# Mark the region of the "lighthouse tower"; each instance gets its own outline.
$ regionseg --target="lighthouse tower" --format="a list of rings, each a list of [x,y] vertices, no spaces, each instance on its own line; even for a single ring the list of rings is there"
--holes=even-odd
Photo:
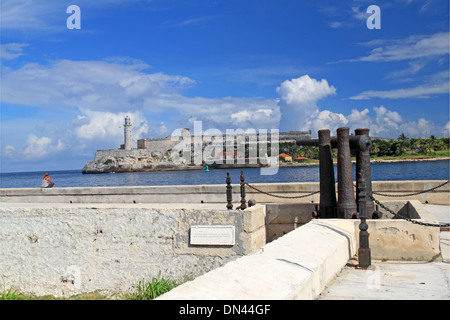
[[[132,148],[132,135],[130,118],[127,116],[125,117],[124,130],[124,149],[127,150],[131,150]]]

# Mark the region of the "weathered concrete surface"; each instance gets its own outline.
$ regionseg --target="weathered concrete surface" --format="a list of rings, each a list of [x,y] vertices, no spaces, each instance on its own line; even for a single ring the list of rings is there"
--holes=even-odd
[[[356,299],[367,300],[450,300],[450,232],[440,232],[440,244],[443,261],[439,262],[430,262],[426,263],[414,262],[373,261],[372,266],[369,270],[361,270],[357,269],[352,265],[356,264],[355,260],[351,260],[350,262],[327,287],[319,297],[320,300],[352,300]],[[426,205],[427,209],[434,215],[440,223],[450,223],[450,206],[434,206]]]
[[[0,285],[6,288],[15,287],[26,293],[31,293],[40,295],[49,294],[63,296],[98,290],[108,290],[116,292],[124,292],[141,280],[156,277],[161,270],[162,276],[178,281],[183,281],[200,275],[242,255],[258,249],[265,244],[265,206],[258,205],[247,210],[217,210],[211,205],[199,206],[164,205],[96,204],[91,205],[69,204],[31,204],[23,205],[4,203],[0,208]],[[191,225],[235,225],[236,243],[232,246],[194,246],[189,244],[189,230]]]
[[[353,267],[346,267],[340,272],[338,276],[323,293],[318,300],[450,300],[450,293],[448,279],[448,273],[449,267],[448,263],[413,263],[387,262],[375,261],[370,270],[360,270]]]
[[[257,299],[316,299],[331,282],[342,270],[349,260],[355,259],[358,246],[359,221],[343,219],[321,219],[313,220],[265,246],[250,255],[240,258],[180,286],[159,298],[162,299],[219,299],[234,300]],[[416,239],[422,243],[417,247],[398,252],[371,245],[372,256],[384,255],[387,259],[398,260],[416,260],[423,256],[423,248],[429,248],[428,257],[434,257],[434,249],[432,244],[417,235]],[[442,267],[446,266],[448,276],[448,265],[440,265],[439,262],[433,262],[426,272],[435,272],[429,276],[435,280],[428,280],[435,293],[444,288],[444,293],[436,297],[441,298],[448,294],[448,285],[441,285],[445,275],[442,271]],[[372,220],[368,229],[369,233],[377,228],[376,223],[381,222],[382,228],[386,227],[385,222],[389,228],[404,228],[398,226],[406,221],[390,219],[385,221],[377,220]],[[358,289],[351,292],[349,297],[355,299],[364,299],[368,293],[359,283]],[[408,270],[399,268],[397,273],[393,272],[398,265],[397,261],[390,272],[390,277],[409,277]],[[379,281],[368,271],[357,270],[364,275],[364,286],[370,281]],[[425,218],[434,221],[433,215],[418,208],[418,212],[423,214]],[[403,248],[410,240],[404,239],[396,244]],[[352,283],[351,279],[346,278],[345,285],[351,290]],[[402,298],[414,287],[410,287],[401,293]],[[416,275],[421,273],[421,269],[414,269]],[[412,292],[408,296],[417,297]],[[416,230],[418,235],[424,231]],[[374,266],[378,266],[378,262],[373,262]],[[417,201],[411,205],[420,204]],[[439,230],[437,236],[439,244]]]
[[[60,188],[43,189],[39,188],[6,188],[0,189],[0,202],[32,202],[77,203],[196,203],[221,203],[226,205],[225,183],[221,185],[197,185],[155,186],[111,187],[94,187],[88,188],[82,187]],[[379,181],[373,182],[373,191],[392,195],[407,194],[426,190],[446,182],[439,180],[427,180],[425,181]],[[299,196],[306,195],[319,190],[319,183],[299,182],[301,183],[258,183],[253,185],[261,190],[272,194],[284,196]],[[320,197],[319,193],[299,199],[282,199],[263,194],[246,187],[246,199],[255,199],[257,203],[319,203]],[[450,183],[431,192],[402,198],[408,200],[418,200],[422,203],[445,205],[450,205]],[[233,184],[233,202],[238,205],[240,199],[240,188],[239,184]],[[375,194],[375,198],[381,201],[392,200],[392,197],[379,196]]]
[[[266,215],[265,219],[266,229],[266,236],[267,242],[270,242],[306,223],[312,220],[312,213],[318,205],[313,203],[303,203],[299,204],[287,203],[269,203],[265,205],[266,207]]]
[[[181,292],[180,296],[169,296],[170,299],[314,299],[331,280],[355,254],[358,246],[358,220],[326,219],[314,220],[276,240],[265,245],[265,223],[297,224],[302,218],[302,213],[286,210],[293,207],[289,204],[268,214],[261,205],[242,211],[220,209],[223,205],[213,204],[187,204],[58,204],[47,203],[31,204],[3,203],[0,209],[0,272],[2,284],[7,288],[15,286],[28,293],[66,295],[104,289],[123,292],[143,278],[148,279],[162,271],[163,276],[177,280],[195,277],[210,270],[214,270],[179,287],[191,289],[175,289],[174,293]],[[369,228],[372,257],[384,254],[384,259],[397,260],[437,259],[435,240],[439,241],[439,234],[432,236],[433,241],[428,241],[429,227],[423,227],[413,231],[411,223],[395,219],[384,220],[371,220]],[[206,246],[195,248],[188,244],[190,224],[229,224],[236,224],[236,245],[228,248],[221,247],[213,248]],[[376,246],[377,223],[385,231],[396,229],[407,236],[398,237],[393,250],[381,251],[385,246]],[[434,217],[425,211],[428,207],[416,201],[411,201],[414,210],[407,212],[429,222],[435,221]],[[391,202],[392,207],[401,209],[405,202]],[[253,253],[233,261],[241,254]],[[397,251],[395,247],[404,247],[402,251]],[[307,211],[311,210],[311,204],[307,204]]]
[[[319,295],[325,286],[346,263],[355,252],[355,240],[353,235],[342,229],[317,221],[313,221],[264,246],[261,250],[236,260],[199,277],[194,280],[183,284],[158,298],[163,299],[209,300],[216,299],[234,300],[261,299],[312,299]]]
[[[367,220],[369,236],[369,243],[372,254],[372,259],[377,260],[384,260],[427,261],[442,260],[440,249],[440,229],[436,227],[418,225],[402,219],[393,219],[389,215],[384,214],[388,219]],[[440,223],[433,214],[428,210],[426,206],[417,200],[403,201],[391,201],[383,202],[391,208],[398,208],[399,213],[408,218],[414,219],[420,222],[426,222],[434,224]],[[358,231],[359,222],[355,222],[355,227]],[[359,237],[357,240],[359,245]]]
[[[373,267],[369,270],[359,270],[353,267],[354,261],[350,261],[349,265],[343,268],[337,276],[327,287],[319,297],[322,300],[349,300],[354,299],[377,300],[450,300],[450,232],[440,232],[440,247],[443,260],[440,262],[430,262],[426,263],[414,262],[373,261]],[[450,223],[450,206],[425,205],[428,211],[432,213],[440,223]]]

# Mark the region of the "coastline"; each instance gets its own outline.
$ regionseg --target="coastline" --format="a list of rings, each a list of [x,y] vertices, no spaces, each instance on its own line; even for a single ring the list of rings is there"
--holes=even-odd
[[[386,163],[407,162],[412,162],[435,161],[441,161],[450,160],[450,157],[418,157],[416,158],[410,158],[388,159],[372,159],[371,158],[370,163]],[[281,167],[290,167],[313,166],[318,166],[319,164],[319,160],[318,160],[314,162],[302,163],[286,163],[280,162],[279,165]],[[338,163],[334,160],[333,163],[335,165]],[[352,163],[356,163],[356,161],[352,159]]]
[[[114,173],[137,172],[152,172],[175,171],[205,170],[206,166],[185,166],[181,167],[173,166],[160,166],[158,167],[137,169],[117,168],[112,168],[108,170],[84,171],[83,174],[91,174]],[[418,157],[416,158],[383,159],[371,159],[370,163],[385,163],[408,162],[440,161],[449,161],[450,157]],[[213,164],[208,166],[210,170],[218,169],[236,169],[255,168],[264,167],[260,164],[255,165],[255,164]],[[299,163],[289,162],[287,163],[283,162],[279,162],[279,167],[300,167],[319,166],[319,160],[312,162]],[[333,164],[336,165],[337,163],[334,159]],[[356,163],[356,160],[352,160],[352,163]]]

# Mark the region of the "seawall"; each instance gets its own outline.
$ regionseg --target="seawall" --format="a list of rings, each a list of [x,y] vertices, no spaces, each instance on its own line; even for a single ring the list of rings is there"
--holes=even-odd
[[[311,299],[318,295],[325,286],[355,254],[358,247],[359,220],[333,219],[312,220],[311,211],[313,204],[277,204],[259,205],[243,210],[224,210],[213,204],[44,204],[3,203],[0,209],[0,282],[3,288],[14,287],[31,294],[65,296],[92,291],[121,292],[128,291],[142,279],[149,280],[160,273],[163,277],[181,281],[190,280],[169,294],[168,299]],[[439,228],[417,226],[407,221],[386,217],[368,221],[372,259],[427,261],[440,259]],[[401,210],[406,217],[434,223],[435,219],[418,200],[391,202],[388,207]]]
[[[207,203],[213,203],[226,205],[226,185],[188,185],[154,186],[106,187],[80,187],[44,189],[38,188],[6,188],[0,189],[0,202],[33,203],[190,203],[194,204]],[[441,180],[418,180],[416,181],[374,181],[371,186],[376,199],[381,201],[389,200],[402,195],[420,193],[402,198],[408,200],[417,200],[423,203],[445,205],[450,205],[450,183],[435,190],[424,193],[419,192],[431,189],[445,182]],[[299,182],[297,183],[258,183],[252,184],[260,190],[274,195],[287,196],[298,196],[307,195],[319,190],[319,183],[311,182]],[[320,201],[319,193],[302,198],[290,199],[274,197],[257,191],[246,186],[246,200],[253,199],[258,203],[311,203]],[[240,201],[240,188],[239,184],[232,184],[234,206],[238,206]],[[389,196],[375,194],[381,193]]]
[[[24,205],[6,204],[0,207],[0,288],[16,287],[25,293],[45,295],[65,296],[98,290],[104,290],[112,292],[126,292],[143,279],[148,280],[159,275],[180,282],[194,278],[239,257],[255,251],[266,243],[265,230],[265,206],[258,205],[244,211],[238,210],[222,210],[210,205],[152,205],[108,204],[83,205],[65,204],[34,204]],[[225,243],[208,245],[193,243],[191,229],[196,226],[205,226],[215,231],[225,225],[232,241]]]

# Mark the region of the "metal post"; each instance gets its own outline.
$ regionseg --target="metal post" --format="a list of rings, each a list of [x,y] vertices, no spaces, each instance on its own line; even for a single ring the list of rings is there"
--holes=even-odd
[[[319,164],[320,186],[320,201],[319,218],[336,218],[336,195],[334,171],[330,135],[330,130],[318,130],[319,144]]]
[[[358,252],[359,268],[367,269],[371,264],[371,253],[369,245],[369,233],[367,232],[368,228],[368,224],[366,222],[367,215],[366,206],[366,191],[365,186],[366,186],[365,182],[362,177],[358,180],[360,186],[358,195],[358,199],[359,209],[360,210],[359,214],[361,221],[359,227],[360,231],[359,238],[359,247]]]
[[[227,204],[227,209],[230,210],[233,208],[232,201],[232,193],[231,178],[229,172],[227,172],[226,185]]]
[[[369,136],[369,129],[363,128],[365,129],[355,129],[355,135],[360,138],[360,142],[359,146],[356,150],[356,193],[359,194],[359,188],[360,190],[359,181],[361,177],[365,183],[365,188],[366,194],[372,195],[372,188],[371,171],[370,156],[371,140]],[[372,218],[374,211],[374,203],[366,196],[366,215],[368,218]],[[359,203],[358,201],[358,212],[360,212]]]
[[[344,218],[349,219],[358,217],[357,209],[353,187],[353,176],[349,137],[349,128],[347,127],[337,129],[338,162],[337,166],[338,184],[338,192],[337,215],[338,218]]]
[[[245,178],[243,172],[243,170],[241,170],[240,180],[241,182],[240,186],[241,198],[241,204],[240,209],[245,210],[247,206],[246,205],[246,201],[245,196],[246,198],[245,183]]]

